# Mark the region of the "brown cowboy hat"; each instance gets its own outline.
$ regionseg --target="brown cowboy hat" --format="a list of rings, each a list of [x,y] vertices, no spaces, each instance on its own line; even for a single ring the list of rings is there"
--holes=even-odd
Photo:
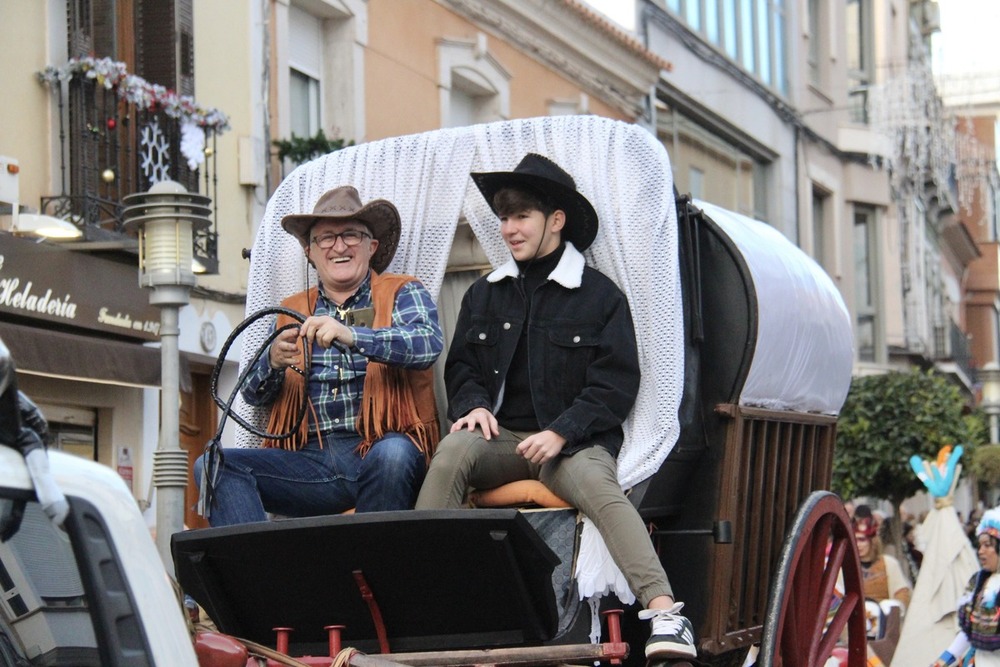
[[[537,192],[546,197],[556,208],[565,211],[566,223],[561,237],[571,242],[578,250],[583,251],[591,245],[597,234],[599,221],[596,211],[587,198],[577,191],[573,177],[547,157],[529,152],[511,172],[471,173],[472,178],[494,213],[494,195],[503,188],[513,188]]]
[[[397,249],[401,232],[400,218],[397,209],[390,201],[383,199],[375,199],[363,205],[358,192],[353,186],[341,186],[325,192],[317,202],[311,214],[293,214],[284,216],[280,221],[284,230],[298,239],[303,248],[307,248],[310,243],[309,233],[313,226],[320,221],[341,221],[356,220],[365,224],[371,232],[374,239],[378,241],[378,248],[371,258],[370,263],[371,268],[378,273],[383,272],[389,265]]]

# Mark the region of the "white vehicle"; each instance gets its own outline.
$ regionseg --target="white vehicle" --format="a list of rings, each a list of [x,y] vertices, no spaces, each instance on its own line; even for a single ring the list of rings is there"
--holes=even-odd
[[[121,665],[197,665],[192,639],[179,600],[134,498],[121,478],[109,467],[56,451],[49,451],[50,474],[70,501],[71,510],[60,529],[54,525],[35,498],[33,482],[20,451],[0,445],[0,525],[10,536],[0,547],[0,665],[20,667],[31,665],[64,665],[106,667]]]

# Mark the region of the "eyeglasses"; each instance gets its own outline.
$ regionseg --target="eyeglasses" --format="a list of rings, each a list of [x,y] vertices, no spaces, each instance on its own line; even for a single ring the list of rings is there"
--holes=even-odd
[[[348,230],[340,233],[333,233],[325,234],[319,237],[314,237],[310,240],[322,250],[327,250],[333,248],[336,244],[338,238],[343,240],[344,244],[349,247],[357,246],[366,238],[373,238],[368,233],[356,230]]]

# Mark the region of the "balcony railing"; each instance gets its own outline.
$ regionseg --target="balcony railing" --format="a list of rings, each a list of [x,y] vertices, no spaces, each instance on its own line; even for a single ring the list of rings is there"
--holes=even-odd
[[[189,99],[126,73],[122,64],[105,59],[72,60],[64,69],[48,68],[39,78],[49,85],[55,96],[58,114],[59,157],[59,193],[41,197],[41,211],[77,224],[87,241],[124,241],[130,237],[124,230],[123,199],[126,195],[145,192],[153,185],[164,180],[175,180],[190,191],[205,194],[213,199],[213,226],[195,233],[193,253],[200,271],[216,274],[218,267],[216,138],[229,126],[225,116],[214,110],[201,110]]]
[[[952,362],[964,373],[965,377],[971,380],[974,376],[969,338],[966,333],[961,330],[955,322],[949,320],[947,324],[938,324],[934,326],[935,350],[935,358],[939,361],[947,360]]]

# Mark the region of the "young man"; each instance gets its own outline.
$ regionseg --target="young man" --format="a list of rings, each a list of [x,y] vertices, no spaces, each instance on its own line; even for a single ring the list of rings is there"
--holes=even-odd
[[[536,479],[593,520],[634,594],[645,607],[639,618],[652,620],[652,635],[646,646],[647,658],[696,656],[691,624],[682,614],[641,518],[616,481],[616,457],[624,439],[621,424],[631,410],[639,388],[640,370],[631,314],[625,296],[611,280],[586,264],[582,252],[594,241],[599,223],[596,212],[567,172],[545,157],[529,153],[513,171],[471,174],[477,186],[500,220],[500,231],[512,255],[509,262],[473,284],[464,296],[445,370],[452,430],[438,446],[417,500],[416,509],[462,507],[469,488],[488,489],[521,479]]]
[[[287,298],[281,305],[309,316],[299,327],[286,330],[277,337],[248,378],[241,392],[249,405],[272,406],[268,431],[272,433],[298,432],[289,440],[268,440],[260,449],[227,448],[212,487],[214,499],[208,518],[213,526],[266,520],[266,512],[289,516],[308,516],[339,513],[354,507],[357,512],[411,509],[438,435],[431,366],[444,348],[436,307],[424,286],[413,277],[384,273],[397,249],[400,233],[400,218],[394,204],[381,198],[362,205],[357,189],[344,185],[322,195],[311,214],[284,216],[281,226],[301,242],[307,261],[315,267],[320,285]],[[305,392],[310,399],[305,421],[295,424]],[[195,479],[201,484],[207,453],[195,462]],[[279,328],[294,320],[281,315],[274,326]]]

